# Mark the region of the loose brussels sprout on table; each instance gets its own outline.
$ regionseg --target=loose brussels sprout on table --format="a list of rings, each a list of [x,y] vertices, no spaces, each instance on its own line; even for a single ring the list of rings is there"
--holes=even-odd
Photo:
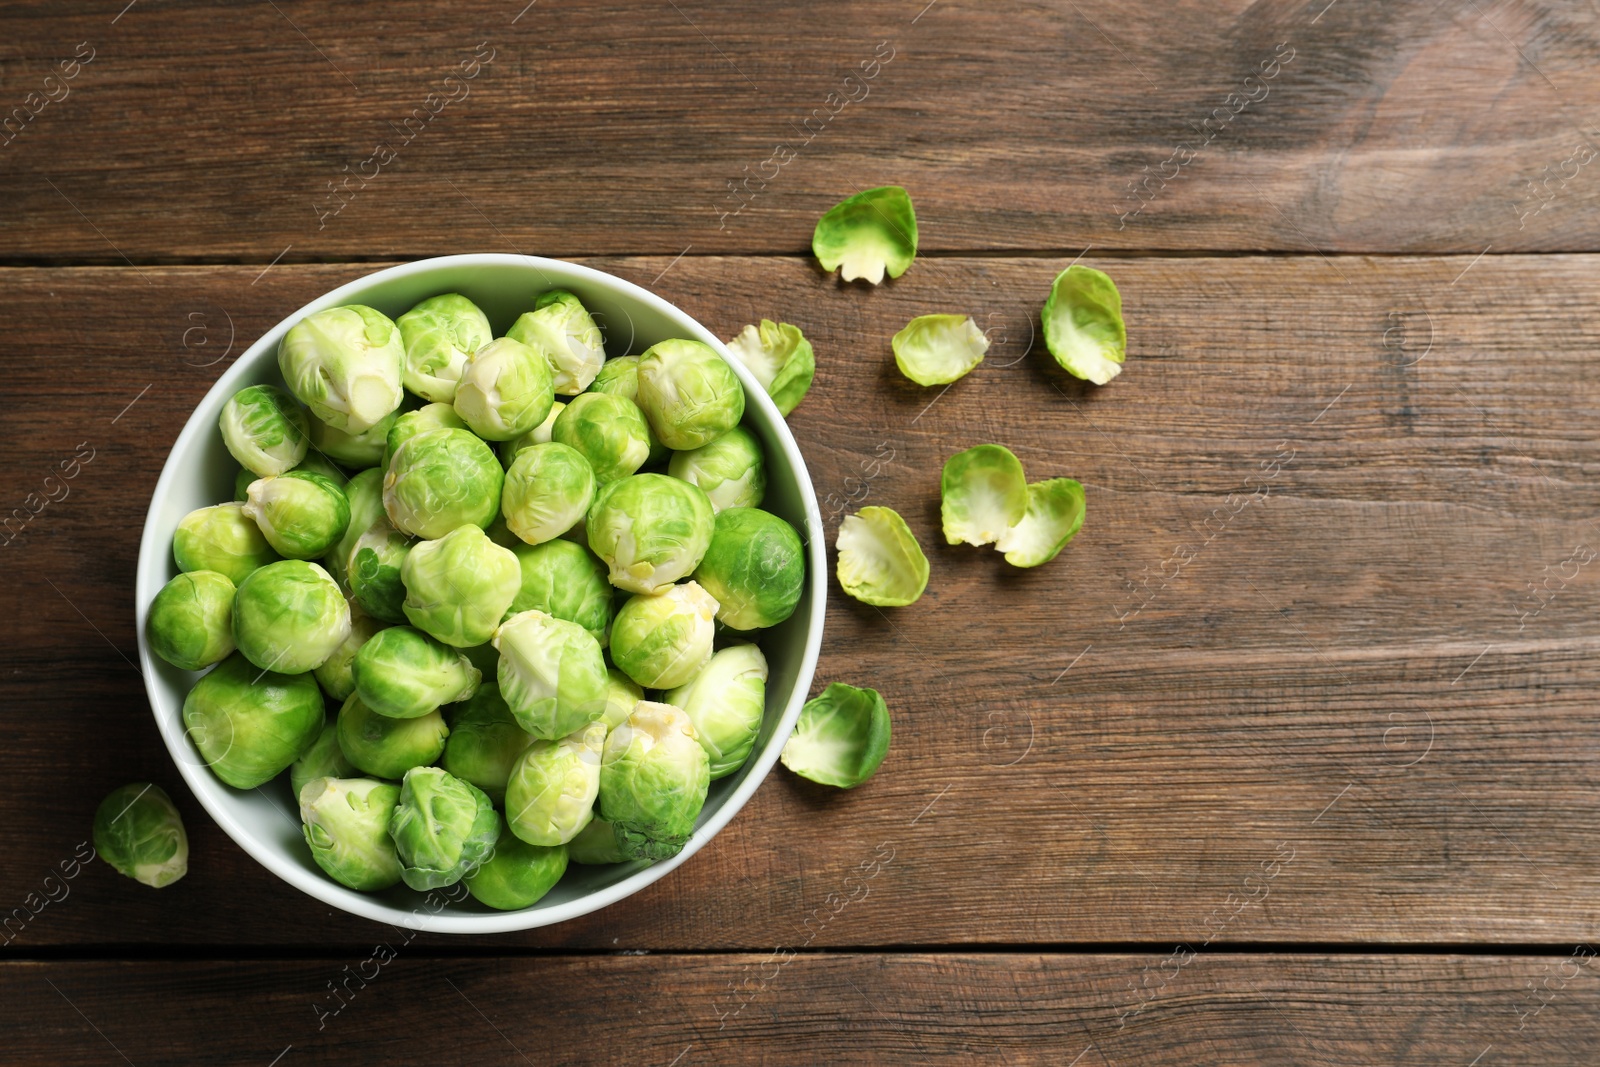
[[[838,553],[837,576],[843,592],[864,603],[876,606],[907,606],[920,598],[929,580],[929,563],[918,542],[901,516],[887,507],[871,506],[845,517],[839,528],[836,543]]]
[[[187,872],[189,848],[185,829],[178,811],[168,795],[159,787],[149,783],[133,783],[113,791],[99,805],[93,821],[93,842],[95,853],[120,873],[152,888],[162,888],[182,878]]]
[[[905,189],[897,186],[886,186],[863,191],[845,199],[825,213],[816,224],[813,236],[813,251],[824,271],[838,270],[843,281],[862,279],[874,284],[882,283],[885,272],[892,278],[899,278],[914,261],[918,240],[917,224],[911,199]]]
[[[1085,497],[1082,485],[1074,479],[1058,478],[1029,484],[1027,511],[1023,518],[998,538],[995,544],[996,550],[1003,552],[1008,563],[1023,568],[1041,565],[1053,559],[1078,532],[1085,518]]]
[[[941,513],[943,532],[949,544],[991,545],[1024,518],[1028,505],[1028,487],[1021,463],[1012,452],[1000,445],[982,444],[956,454],[945,463],[941,479]]]
[[[787,418],[808,392],[815,374],[815,360],[813,348],[797,326],[764,319],[758,325],[748,325],[727,344],[728,351],[747,368],[771,397],[781,414]]]
[[[882,696],[875,690],[833,682],[822,694],[805,703],[794,731],[779,758],[794,773],[821,784],[850,789],[871,778],[887,754],[891,733],[890,717]]]
[[[1063,271],[1055,280],[1040,316],[1047,349],[1061,367],[1074,376],[1103,386],[1121,372],[1126,358],[1126,333],[1120,294],[1114,282],[1103,272],[1076,263]]]
[[[989,345],[988,339],[968,315],[933,314],[916,317],[892,337],[892,347],[897,366],[906,377],[919,385],[930,386],[951,383],[964,376],[981,362]]]

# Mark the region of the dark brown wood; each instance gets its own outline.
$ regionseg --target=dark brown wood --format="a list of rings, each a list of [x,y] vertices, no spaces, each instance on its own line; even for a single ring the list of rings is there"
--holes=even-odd
[[[0,16],[0,168],[8,195],[0,213],[0,257],[29,262],[317,261],[510,249],[536,254],[804,251],[818,214],[859,187],[903,183],[916,196],[924,250],[1109,249],[1439,251],[1600,250],[1597,109],[1600,87],[1590,75],[1600,19],[1592,5],[1537,2],[1262,3],[1225,6],[1094,0],[1049,4],[909,0],[781,5],[724,1],[645,5],[395,2],[381,11],[296,1],[230,6],[97,0],[63,11],[13,3]]]

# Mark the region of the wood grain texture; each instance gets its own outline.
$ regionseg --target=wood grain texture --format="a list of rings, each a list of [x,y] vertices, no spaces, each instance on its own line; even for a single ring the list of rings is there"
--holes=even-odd
[[[1061,377],[1031,335],[1031,321],[1061,260],[930,259],[882,290],[838,286],[800,258],[592,259],[680,304],[724,337],[764,314],[801,324],[819,352],[817,387],[791,418],[833,533],[846,503],[891,505],[905,515],[933,561],[930,591],[915,607],[885,613],[833,595],[818,678],[877,685],[896,715],[892,755],[872,783],[845,794],[814,787],[777,769],[746,810],[689,864],[631,900],[583,920],[486,942],[530,946],[755,949],[953,943],[1353,941],[1546,943],[1590,937],[1600,913],[1596,682],[1600,589],[1582,551],[1599,537],[1600,388],[1589,368],[1600,337],[1593,257],[1096,260],[1121,283],[1133,342],[1127,371],[1101,390]],[[7,679],[0,818],[9,829],[0,906],[20,906],[87,835],[95,803],[114,786],[149,777],[172,791],[190,826],[194,860],[186,880],[155,894],[94,863],[16,936],[12,951],[63,944],[359,944],[380,928],[319,906],[276,880],[224,837],[183,787],[160,743],[135,669],[131,579],[145,507],[170,441],[230,357],[302,302],[369,268],[340,267],[0,270],[0,309],[14,338],[6,419],[13,459],[0,474],[8,508],[86,440],[96,456],[0,557],[0,677]],[[1089,488],[1085,532],[1050,566],[1015,572],[988,550],[943,545],[937,522],[937,470],[950,452],[988,439],[1012,445],[1033,477],[1076,476]],[[966,310],[995,333],[988,361],[945,393],[913,387],[894,371],[887,338],[914,313]],[[862,468],[883,444],[895,457],[869,479]]]
[[[7,1008],[30,1023],[7,1037],[10,1062],[70,1065],[127,1061],[141,1065],[207,1063],[427,1062],[699,1065],[734,1062],[808,1066],[816,1063],[1197,1064],[1329,1066],[1357,1063],[1544,1065],[1589,1063],[1600,1028],[1593,963],[1581,957],[1196,956],[1181,965],[1158,956],[831,954],[775,959],[769,955],[598,957],[480,960],[408,958],[402,945],[372,957],[373,945],[356,956],[294,961],[194,963],[11,963],[0,966],[0,986]],[[1129,991],[1153,973],[1165,977],[1141,1013],[1123,1015]],[[1540,1001],[1525,992],[1528,984],[1545,988]]]
[[[641,7],[602,0],[557,5],[483,0],[450,6],[406,0],[372,10],[291,0],[263,5],[94,1],[63,11],[23,2],[0,13],[0,165],[9,195],[0,211],[0,257],[15,262],[321,261],[506,249],[545,254],[804,251],[819,213],[857,188],[902,183],[916,196],[924,250],[1077,249],[1441,251],[1600,250],[1599,84],[1590,75],[1600,16],[1593,5],[1517,0],[1443,6],[1427,0],[1371,5],[1281,0],[1229,4],[909,0],[781,5],[711,0]]]

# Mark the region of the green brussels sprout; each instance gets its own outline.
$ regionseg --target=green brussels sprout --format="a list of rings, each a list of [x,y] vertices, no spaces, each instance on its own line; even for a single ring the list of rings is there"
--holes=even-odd
[[[285,334],[278,349],[279,368],[291,393],[309,407],[313,416],[337,430],[355,436],[374,426],[402,405],[402,369],[406,351],[393,321],[374,309],[359,304],[321,310],[305,317]]]
[[[453,403],[464,366],[475,352],[494,338],[488,318],[472,301],[458,294],[452,293],[424,299],[396,320],[405,348],[402,377],[404,387],[427,400],[448,405]]]
[[[1085,516],[1085,497],[1082,485],[1074,479],[1056,478],[1028,485],[1028,508],[1024,518],[1001,535],[995,543],[996,550],[1003,552],[1008,563],[1021,568],[1039,566],[1053,559],[1080,530]]]
[[[383,506],[393,526],[415,537],[437,539],[463,525],[488,526],[499,513],[504,472],[490,447],[468,430],[445,428],[421,432],[398,445],[383,479]]]
[[[782,763],[799,776],[824,785],[850,789],[871,778],[885,758],[890,743],[891,727],[888,710],[881,695],[872,688],[857,688],[841,683],[832,683],[822,694],[805,703],[794,731],[779,756]]]
[[[554,393],[575,396],[588,388],[605,359],[601,331],[576,296],[564,290],[551,290],[537,298],[534,311],[522,314],[506,335],[544,353],[549,362]]]
[[[351,632],[350,608],[333,579],[318,565],[298,560],[286,560],[259,568],[238,585],[233,612],[233,637],[240,653],[259,668],[292,675],[309,672],[327,661]]]
[[[386,779],[399,779],[410,769],[434,764],[444,752],[449,730],[438,710],[418,718],[402,719],[381,715],[367,707],[355,693],[343,703],[336,721],[336,734],[340,750],[351,765],[364,774]]]
[[[1061,367],[1074,376],[1103,386],[1122,371],[1126,355],[1126,333],[1120,294],[1111,277],[1100,271],[1076,263],[1057,276],[1040,314],[1047,349]]]
[[[594,817],[565,847],[570,861],[586,865],[603,865],[625,862],[629,859],[619,845],[614,827],[599,817]]]
[[[407,440],[429,430],[440,429],[452,429],[469,430],[450,403],[434,402],[414,410],[399,414],[389,429],[385,442],[381,463],[387,469],[395,451]]]
[[[638,406],[638,356],[625,356],[609,359],[604,363],[589,389],[589,393],[615,395],[626,399]],[[662,444],[640,411],[640,420],[645,428],[649,451],[644,466],[656,466],[670,457],[671,451]]]
[[[791,616],[799,603],[805,583],[805,551],[798,534],[789,523],[771,513],[754,508],[734,507],[717,514],[712,542],[693,576],[718,603],[717,620],[734,630],[747,631],[777,625]]]
[[[768,665],[760,649],[755,644],[736,644],[716,652],[702,669],[687,683],[663,694],[664,701],[682,709],[694,726],[696,737],[708,756],[710,778],[714,780],[734,773],[744,765],[754,747],[763,719]]]
[[[220,573],[237,585],[256,569],[281,558],[272,548],[253,519],[244,513],[242,503],[232,502],[194,510],[181,520],[174,536],[173,552],[178,568],[185,572],[208,570]]]
[[[755,435],[740,425],[700,448],[673,453],[667,470],[671,476],[695,484],[705,492],[715,513],[733,507],[757,507],[763,501],[766,485],[765,455]]]
[[[941,515],[943,532],[949,544],[991,545],[1027,514],[1028,488],[1022,465],[1014,454],[999,444],[982,444],[953,455],[944,465],[941,481]]]
[[[626,721],[610,732],[603,750],[596,815],[611,823],[620,849],[627,858],[657,860],[675,856],[687,842],[708,795],[709,761],[686,714],[671,705],[641,701]]]
[[[218,422],[226,449],[238,463],[258,477],[271,477],[288,471],[304,459],[308,449],[310,427],[306,411],[286,391],[271,385],[254,385],[239,391],[225,405]]]
[[[282,556],[296,560],[310,560],[321,556],[336,545],[348,529],[350,514],[348,499],[334,481],[319,473],[292,470],[282,475],[256,480],[249,488],[243,512],[255,521],[269,544]]]
[[[581,544],[559,539],[536,545],[519,544],[512,549],[518,560],[521,574],[520,588],[510,607],[512,613],[537,610],[581,626],[603,647],[608,643],[610,626],[614,613],[613,590],[607,580],[607,567]]]
[[[94,818],[92,835],[95,853],[122,874],[152,888],[162,888],[182,878],[187,872],[188,842],[181,816],[168,795],[159,787],[150,783],[132,783],[113,791],[99,804]]]
[[[351,434],[312,418],[310,424],[310,440],[313,451],[356,470],[367,469],[382,465],[388,437],[399,416],[398,409],[384,417],[372,426],[358,434]]]
[[[929,580],[929,563],[919,544],[901,516],[890,508],[871,506],[845,517],[838,530],[836,545],[838,555],[837,578],[844,592],[861,602],[876,606],[907,606],[920,598]]]
[[[679,450],[698,448],[738,425],[743,415],[745,403],[742,385],[729,363],[707,344],[696,340],[672,339],[656,343],[641,356],[638,366],[638,404],[658,439],[669,448]]]
[[[474,433],[490,442],[510,440],[539,426],[546,419],[554,398],[549,364],[543,352],[509,336],[493,340],[476,351],[464,367],[454,402],[455,411]]]
[[[530,845],[520,840],[508,830],[503,830],[489,858],[465,875],[463,881],[472,897],[488,907],[508,911],[529,907],[547,894],[560,880],[568,865],[568,853],[565,845],[549,846]]]
[[[548,740],[563,737],[597,720],[605,710],[607,679],[604,655],[596,639],[582,626],[538,611],[524,611],[510,617],[496,630],[492,642],[500,654],[498,680],[501,693],[520,726],[534,737]]]
[[[375,468],[361,471],[350,478],[344,488],[350,511],[350,520],[345,533],[323,558],[325,568],[348,593],[348,562],[355,544],[373,525],[379,518],[386,518],[383,501],[384,470]]]
[[[613,666],[607,670],[607,680],[605,706],[602,716],[597,721],[604,725],[608,731],[625,721],[639,701],[644,699],[643,688]]]
[[[451,728],[441,765],[452,774],[480,788],[498,805],[504,802],[507,782],[519,756],[534,739],[520,728],[494,681],[485,681],[473,696],[455,706]]]
[[[814,378],[815,360],[813,348],[797,326],[764,319],[758,325],[748,325],[727,344],[728,351],[749,370],[773,400],[781,414],[787,417],[807,394]]]
[[[501,818],[484,792],[436,767],[416,767],[406,772],[389,829],[402,864],[402,878],[413,890],[424,891],[454,884],[489,857],[502,831]]]
[[[361,647],[375,634],[386,627],[387,623],[369,616],[358,605],[352,604],[350,609],[351,619],[350,632],[324,663],[313,670],[313,674],[325,693],[336,701],[343,702],[355,689],[353,662]]]
[[[635,595],[620,608],[613,623],[610,650],[614,664],[638,684],[646,688],[667,689],[687,683],[711,657],[718,601],[693,580],[673,585],[660,594]]]
[[[403,604],[406,593],[402,579],[403,564],[414,543],[409,537],[394,528],[385,516],[380,516],[352,546],[346,569],[346,579],[353,602],[376,618],[392,623],[404,621]]]
[[[605,484],[632,474],[647,462],[650,451],[650,433],[642,413],[634,403],[625,397],[608,393],[584,393],[568,403],[551,428],[551,441],[578,451],[589,463],[599,484]]]
[[[315,451],[309,451],[304,460],[293,469],[297,471],[316,473],[329,478],[342,492],[346,491],[350,476],[330,458]],[[238,499],[245,499],[242,494]]]
[[[600,489],[585,523],[589,547],[608,564],[611,584],[635,593],[657,593],[694,571],[709,548],[716,517],[704,492],[690,483],[662,474],[638,474],[614,481]]]
[[[320,778],[353,778],[357,773],[355,768],[344,755],[339,746],[336,719],[327,718],[315,741],[288,767],[292,794],[298,798],[307,783]]]
[[[444,705],[466,699],[478,690],[482,675],[463,654],[409,626],[393,626],[374,635],[359,651],[352,666],[357,695],[370,710],[395,718],[419,718]]]
[[[147,626],[151,650],[171,664],[184,670],[197,671],[221,660],[235,649],[232,633],[232,615],[235,586],[225,575],[212,571],[198,570],[177,575],[158,592],[150,607]]]
[[[520,452],[531,446],[550,442],[555,421],[567,405],[563,401],[555,400],[545,420],[537,427],[515,438],[498,444],[497,449],[501,463],[508,468]]]
[[[304,837],[318,866],[335,881],[357,891],[376,891],[393,887],[401,881],[401,863],[388,829],[400,796],[400,787],[371,779],[324,776],[313,779],[296,793]]]
[[[502,513],[510,530],[526,543],[536,545],[554,539],[571,528],[584,517],[593,501],[596,481],[594,471],[582,453],[566,445],[552,441],[525,449],[518,455],[506,473],[501,501]]]
[[[969,316],[952,314],[931,314],[915,317],[892,337],[892,348],[897,366],[905,377],[919,385],[930,386],[951,383],[966,375],[982,361],[990,342]]]
[[[874,284],[881,284],[886,270],[890,278],[899,278],[914,261],[918,240],[917,224],[911,199],[904,188],[895,185],[866,190],[846,198],[823,215],[816,224],[813,236],[813,251],[824,271],[839,270],[843,281],[862,279]]]
[[[549,846],[567,843],[590,821],[599,786],[601,752],[607,735],[606,728],[597,721],[568,736],[554,740],[535,740],[521,753],[510,774],[504,795],[507,824],[517,838],[530,844]]]
[[[461,649],[488,642],[519,591],[521,573],[517,558],[511,551],[493,543],[479,527],[469,525],[454,530],[438,539],[419,543],[407,555],[402,566],[402,577],[407,593],[402,610],[412,625],[444,643]]]
[[[254,789],[280,775],[315,742],[326,718],[322,694],[310,674],[290,675],[259,669],[238,652],[229,656],[196,682],[184,701],[182,713],[187,732],[203,758],[222,782],[239,789]]]

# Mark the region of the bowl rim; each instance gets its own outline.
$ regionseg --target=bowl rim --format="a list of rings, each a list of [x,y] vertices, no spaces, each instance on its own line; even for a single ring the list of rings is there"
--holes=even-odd
[[[659,880],[690,858],[737,815],[768,776],[793,728],[808,694],[820,652],[827,593],[825,543],[820,511],[805,461],[784,418],[762,386],[716,336],[686,312],[642,286],[593,267],[552,258],[506,253],[468,253],[414,260],[361,275],[312,300],[279,321],[239,355],[198,402],[171,446],[147,508],[135,573],[135,608],[139,658],[152,714],[173,762],[201,805],[233,841],[268,871],[315,899],[349,913],[378,922],[429,932],[493,934],[531,929],[567,921],[605,908]],[[304,316],[325,308],[360,302],[361,295],[376,284],[450,267],[515,267],[576,277],[623,300],[638,302],[675,323],[685,336],[708,343],[732,368],[745,390],[747,411],[752,405],[761,412],[796,478],[805,515],[807,560],[812,609],[795,684],[771,738],[741,782],[676,856],[647,866],[609,886],[554,907],[466,915],[430,912],[423,902],[409,911],[340,885],[319,872],[299,866],[284,868],[232,813],[229,792],[207,767],[194,760],[180,716],[162,716],[165,697],[157,692],[156,669],[145,626],[149,605],[160,585],[153,576],[164,571],[171,546],[156,531],[158,505],[186,473],[176,461],[214,428],[195,416],[220,396],[231,396],[267,351],[274,354],[283,335]]]

